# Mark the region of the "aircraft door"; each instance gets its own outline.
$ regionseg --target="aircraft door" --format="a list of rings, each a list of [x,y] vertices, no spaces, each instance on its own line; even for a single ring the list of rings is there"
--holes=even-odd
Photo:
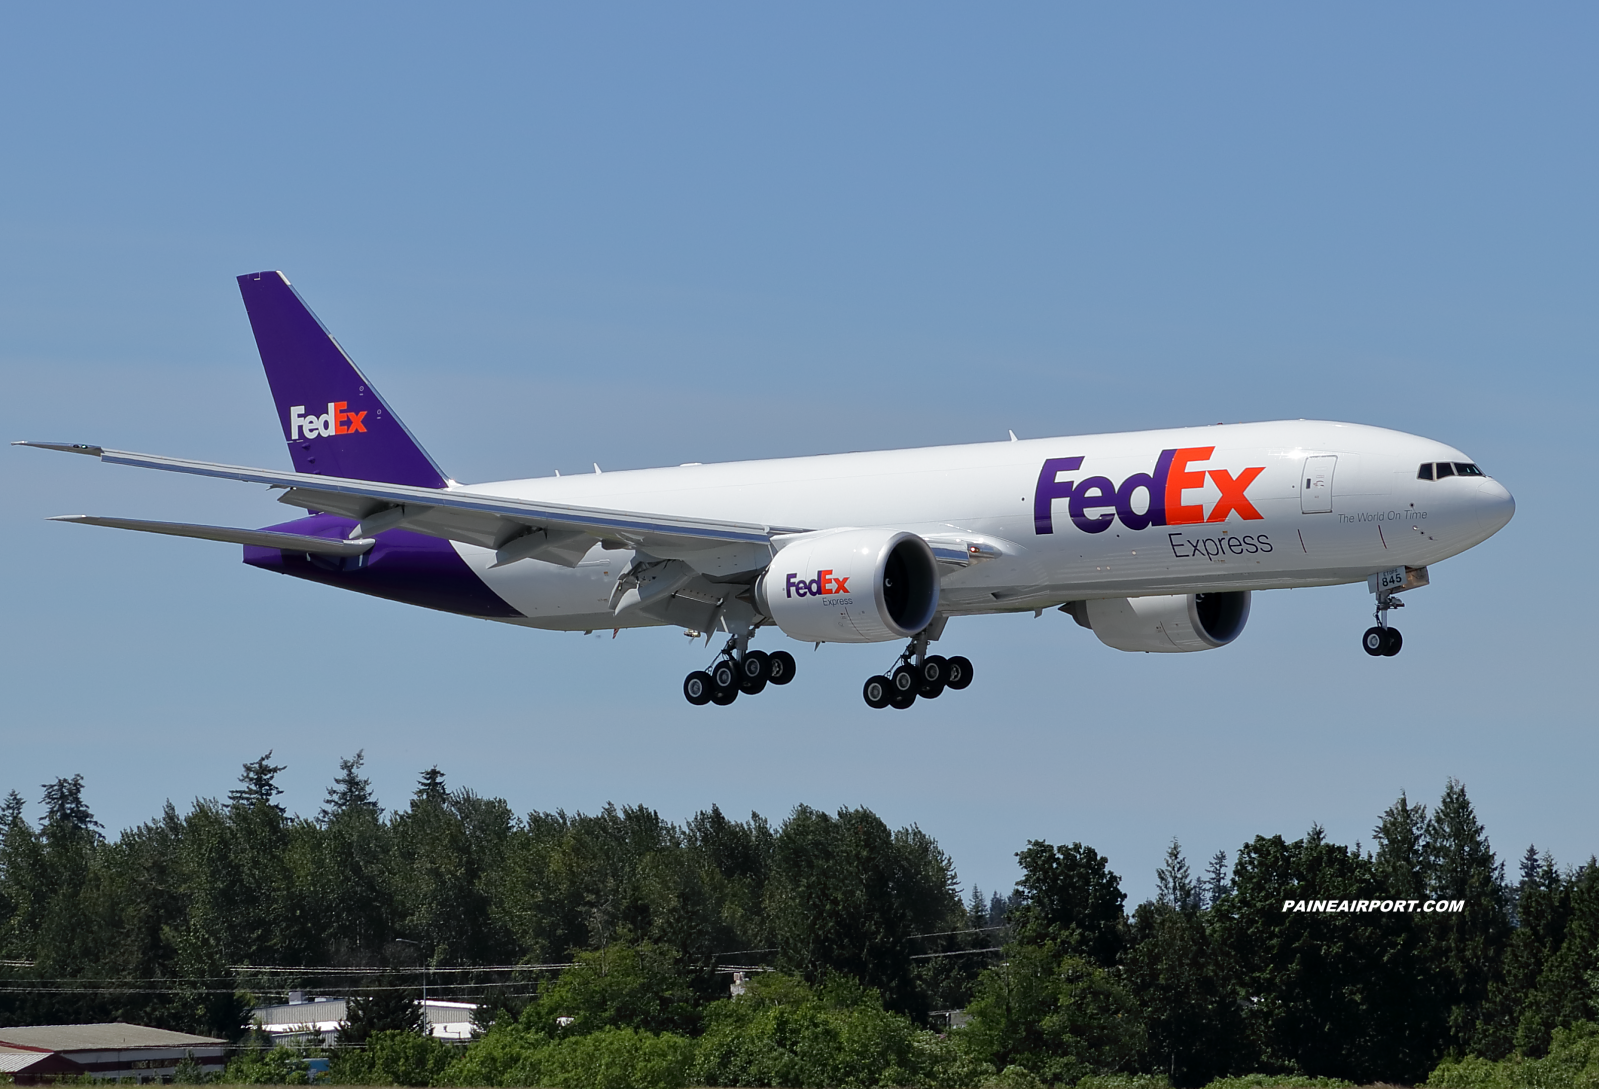
[[[1304,483],[1301,495],[1302,513],[1330,513],[1332,509],[1332,484],[1337,457],[1333,455],[1308,457],[1304,464],[1302,476]]]

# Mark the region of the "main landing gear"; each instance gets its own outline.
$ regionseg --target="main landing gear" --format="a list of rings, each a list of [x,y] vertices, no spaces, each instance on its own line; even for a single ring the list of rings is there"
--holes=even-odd
[[[899,657],[896,666],[886,674],[869,677],[863,688],[863,697],[868,706],[878,710],[890,706],[901,710],[909,708],[919,696],[928,699],[937,698],[946,688],[961,690],[970,685],[973,675],[972,663],[963,656],[945,657],[926,654],[926,634],[914,638]]]
[[[786,685],[794,678],[796,666],[795,659],[787,651],[777,651],[769,654],[756,650],[744,650],[742,654],[735,653],[739,640],[731,637],[709,670],[691,672],[685,679],[683,688],[685,697],[690,703],[699,706],[708,703],[724,706],[731,704],[741,692],[750,695],[759,694],[769,684]]]
[[[1374,657],[1381,656],[1391,657],[1399,653],[1403,644],[1402,636],[1399,630],[1388,626],[1387,613],[1390,608],[1403,608],[1405,603],[1389,592],[1383,592],[1378,595],[1375,613],[1376,625],[1366,630],[1362,638],[1362,646],[1367,654]]]

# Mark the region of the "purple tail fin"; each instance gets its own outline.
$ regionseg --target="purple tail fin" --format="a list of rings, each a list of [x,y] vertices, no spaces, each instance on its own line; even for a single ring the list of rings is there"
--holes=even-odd
[[[296,472],[442,489],[447,481],[443,474],[279,271],[266,271],[237,278]]]

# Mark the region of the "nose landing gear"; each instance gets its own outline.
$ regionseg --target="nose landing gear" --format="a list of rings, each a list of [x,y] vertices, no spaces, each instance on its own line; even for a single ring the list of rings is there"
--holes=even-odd
[[[972,663],[962,655],[948,658],[926,654],[927,639],[924,632],[912,640],[901,654],[895,667],[885,675],[876,675],[867,680],[863,688],[863,697],[868,706],[877,709],[891,706],[901,710],[911,707],[918,697],[929,699],[937,698],[946,688],[961,690],[971,683],[973,672]]]
[[[1392,657],[1399,653],[1404,642],[1400,630],[1388,626],[1387,613],[1390,608],[1403,608],[1405,603],[1392,593],[1381,590],[1378,594],[1375,616],[1377,624],[1363,632],[1362,645],[1367,655]]]
[[[786,685],[794,678],[796,665],[795,660],[787,651],[777,651],[770,654],[746,649],[738,653],[739,639],[731,637],[709,670],[691,672],[684,680],[684,694],[689,703],[699,707],[709,702],[724,707],[734,702],[740,693],[755,695],[763,691],[768,684]]]

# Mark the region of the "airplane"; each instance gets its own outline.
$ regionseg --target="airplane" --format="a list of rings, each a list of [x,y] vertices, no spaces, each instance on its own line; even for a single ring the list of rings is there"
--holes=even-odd
[[[1487,540],[1514,516],[1513,496],[1460,450],[1428,438],[1361,424],[1295,420],[1008,441],[633,470],[462,484],[444,473],[279,271],[237,277],[294,470],[243,467],[67,443],[13,443],[98,457],[102,462],[269,485],[307,515],[260,530],[73,514],[55,520],[239,544],[249,566],[413,605],[526,627],[565,631],[671,626],[727,641],[707,668],[689,673],[682,689],[690,704],[724,706],[795,677],[793,654],[753,649],[750,640],[767,627],[801,643],[906,642],[893,667],[864,682],[867,705],[903,709],[973,682],[971,660],[928,652],[954,617],[1059,609],[1115,650],[1158,653],[1203,652],[1232,644],[1246,627],[1254,591],[1366,582],[1376,606],[1361,646],[1372,657],[1393,657],[1404,641],[1387,619],[1404,592],[1429,585],[1429,567]]]

